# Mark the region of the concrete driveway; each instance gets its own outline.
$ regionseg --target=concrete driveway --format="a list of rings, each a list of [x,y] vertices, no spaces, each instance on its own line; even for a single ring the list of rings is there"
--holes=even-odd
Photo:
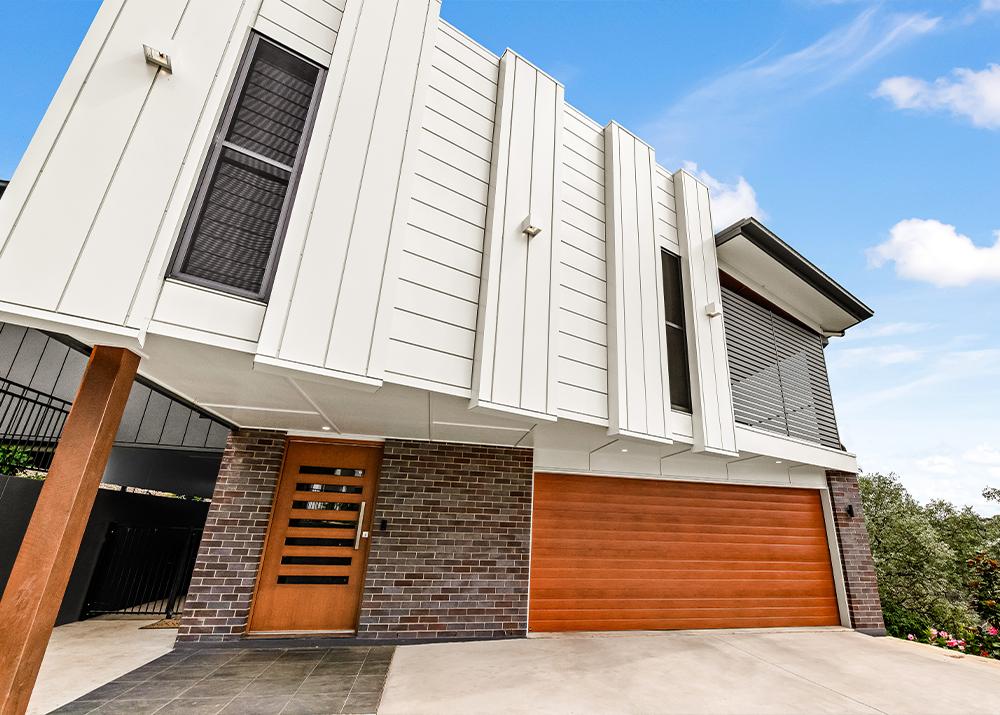
[[[397,647],[378,712],[382,715],[426,713],[766,713],[949,713],[996,712],[1000,706],[1000,661],[971,657],[956,657],[940,649],[890,638],[873,638],[842,629],[682,632],[618,635],[581,635],[502,641]]]

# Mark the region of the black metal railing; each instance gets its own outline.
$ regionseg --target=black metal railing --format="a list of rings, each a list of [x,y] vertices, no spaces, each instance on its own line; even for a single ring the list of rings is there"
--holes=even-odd
[[[108,529],[90,585],[82,614],[83,618],[109,614],[161,615],[171,619],[181,612],[193,569],[202,532],[201,528],[128,525],[112,523]]]
[[[71,406],[70,402],[4,378],[0,378],[0,473],[47,472]]]

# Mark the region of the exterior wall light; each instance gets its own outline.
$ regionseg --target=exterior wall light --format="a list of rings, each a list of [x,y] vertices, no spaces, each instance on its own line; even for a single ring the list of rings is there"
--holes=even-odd
[[[143,47],[146,64],[162,69],[168,74],[172,74],[172,63],[169,55],[144,44]]]
[[[541,233],[542,228],[537,226],[532,223],[530,215],[525,218],[520,227],[520,231],[526,235],[529,239],[534,237]]]
[[[722,307],[717,303],[713,301],[707,304],[705,308],[705,312],[708,317],[713,318],[718,317],[722,315]]]

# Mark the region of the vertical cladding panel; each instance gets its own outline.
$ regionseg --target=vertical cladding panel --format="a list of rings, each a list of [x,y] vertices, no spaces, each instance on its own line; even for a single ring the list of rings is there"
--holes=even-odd
[[[415,127],[419,125],[430,47],[439,7],[438,0],[393,3],[392,12],[383,4],[348,5],[324,90],[326,101],[322,103],[283,253],[262,332],[260,354],[266,362],[302,364],[347,375],[380,378],[381,369],[372,357],[379,333],[392,309],[395,278],[409,192],[410,165],[416,153]]]
[[[476,338],[479,285],[486,220],[486,200],[490,178],[499,59],[441,21],[437,31],[417,157],[404,244],[404,260],[399,268],[398,291],[385,366],[387,378],[402,382],[436,385],[455,394],[469,395]],[[443,328],[454,338],[446,345],[434,341]],[[440,330],[421,330],[419,325],[433,325]],[[447,186],[434,181],[447,176]],[[474,287],[471,296],[465,287]]]
[[[223,2],[190,4],[177,23],[169,48],[179,64],[175,75],[157,74],[102,199],[95,212],[80,253],[57,309],[113,323],[123,323],[158,233],[158,226],[184,163],[199,120],[214,85],[227,49],[235,48],[244,40],[239,16],[243,12],[245,23],[249,18],[238,0],[227,0]],[[151,172],[150,159],[156,155],[156,170]],[[116,279],[107,281],[110,272]]]
[[[609,433],[635,436],[661,442],[670,441],[668,390],[661,277],[658,270],[659,250],[654,232],[654,183],[655,163],[653,150],[614,122],[605,127],[606,192],[609,215],[607,243],[608,299],[608,361]]]
[[[0,219],[0,300],[40,309],[54,310],[121,324],[132,301],[161,218],[191,140],[191,135],[220,67],[220,59],[238,22],[250,23],[249,12],[240,17],[241,1],[227,0],[195,7],[181,0],[169,0],[151,5],[133,1],[104,4],[32,143],[6,197]],[[172,76],[144,64],[137,39],[180,52],[185,59]],[[150,171],[148,157],[155,151],[157,171]],[[45,265],[45,271],[24,271],[29,265]],[[110,273],[117,277],[111,284],[106,279]]]
[[[731,455],[736,455],[735,423],[723,318],[707,316],[706,307],[713,303],[721,309],[722,301],[708,188],[684,171],[678,171],[674,176],[680,250],[683,274],[687,290],[686,304],[689,358],[691,364],[694,438],[694,450]]]
[[[553,199],[559,180],[556,146],[562,130],[562,86],[510,51],[501,58],[496,129],[480,297],[476,358],[473,376],[473,402],[501,409],[524,410],[554,418],[554,371],[556,324],[551,294],[554,268],[558,265],[556,227],[559,221]],[[522,231],[522,222],[527,219],[542,231],[532,238]]]

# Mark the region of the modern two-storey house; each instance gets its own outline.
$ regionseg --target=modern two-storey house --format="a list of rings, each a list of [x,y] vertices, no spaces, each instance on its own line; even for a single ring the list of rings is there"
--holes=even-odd
[[[44,633],[45,603],[55,588],[102,459],[104,436],[121,415],[120,387],[133,371],[232,426],[178,640],[182,642],[321,635],[379,639],[507,637],[553,631],[843,625],[875,632],[883,625],[856,484],[857,462],[839,440],[824,360],[826,341],[873,315],[868,307],[752,217],[716,233],[708,188],[689,173],[661,167],[651,146],[616,122],[601,126],[565,102],[563,85],[511,49],[498,57],[439,18],[439,0],[105,0],[0,204],[0,320],[67,334],[96,348],[31,528],[47,529],[48,539],[26,541],[0,610],[11,639]],[[24,668],[5,655],[4,669],[22,678]]]

